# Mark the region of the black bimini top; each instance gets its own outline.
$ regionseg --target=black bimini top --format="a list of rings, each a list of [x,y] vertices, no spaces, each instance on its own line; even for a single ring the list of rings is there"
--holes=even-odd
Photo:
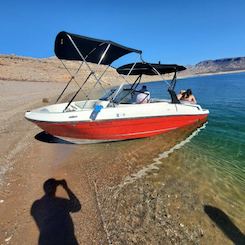
[[[56,55],[59,59],[72,60],[82,60],[82,59],[79,53],[80,52],[87,62],[97,63],[102,62],[100,64],[110,65],[114,61],[119,58],[129,53],[134,52],[141,54],[142,51],[126,47],[111,41],[105,40],[96,39],[69,33],[67,32],[60,32],[56,37],[54,50]],[[108,48],[106,55],[102,58],[103,53]],[[75,46],[73,45],[72,41],[74,42]],[[78,53],[77,48],[79,51]]]
[[[175,72],[182,71],[186,69],[186,67],[177,65],[175,64],[163,64],[143,63],[136,63],[133,69],[129,75],[158,75],[156,71],[156,70],[161,74],[165,74]],[[117,68],[117,72],[120,74],[127,75],[132,68],[134,64],[135,63],[130,63],[132,64],[127,64]]]

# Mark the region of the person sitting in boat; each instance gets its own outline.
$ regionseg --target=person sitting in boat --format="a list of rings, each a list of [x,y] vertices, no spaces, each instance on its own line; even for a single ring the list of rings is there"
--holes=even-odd
[[[147,86],[145,85],[143,85],[136,98],[136,103],[139,104],[144,103],[148,103],[150,100],[150,93],[147,89]]]
[[[190,89],[188,89],[184,92],[183,92],[181,97],[180,98],[178,97],[179,100],[187,101],[191,103],[196,104],[197,102],[194,95],[192,94],[192,90]]]
[[[178,100],[182,100],[181,99],[183,95],[186,91],[184,90],[180,90],[179,94],[177,96]]]

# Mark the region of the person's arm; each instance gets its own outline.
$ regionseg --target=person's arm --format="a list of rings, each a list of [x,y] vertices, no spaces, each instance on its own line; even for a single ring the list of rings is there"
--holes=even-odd
[[[81,205],[79,200],[78,199],[75,195],[69,188],[66,181],[64,180],[62,180],[61,183],[62,186],[67,193],[69,198],[69,211],[72,212],[77,212],[81,209]]]
[[[191,100],[192,98],[191,102],[196,104],[197,102],[194,95],[192,95],[192,96]]]
[[[182,96],[182,94],[178,94],[177,97],[178,100],[181,100]]]
[[[150,101],[150,92],[146,92],[147,94],[146,99],[148,104]]]

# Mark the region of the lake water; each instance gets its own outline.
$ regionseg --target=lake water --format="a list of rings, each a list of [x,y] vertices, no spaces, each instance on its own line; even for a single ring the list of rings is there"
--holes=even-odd
[[[179,79],[176,86],[176,90],[191,88],[198,102],[202,107],[210,110],[210,115],[206,127],[202,130],[186,144],[173,154],[164,160],[164,164],[174,164],[176,167],[187,166],[188,171],[183,167],[183,175],[188,175],[188,180],[193,179],[194,183],[199,186],[201,194],[205,202],[214,201],[220,205],[231,218],[241,225],[245,223],[245,73],[217,75],[183,79]],[[148,88],[151,92],[151,97],[166,97],[164,82],[156,82],[154,83],[148,83]]]

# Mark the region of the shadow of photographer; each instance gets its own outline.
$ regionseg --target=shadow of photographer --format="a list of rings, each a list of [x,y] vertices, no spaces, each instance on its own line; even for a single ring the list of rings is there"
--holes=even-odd
[[[44,196],[37,200],[32,204],[31,210],[31,214],[35,221],[38,227],[40,232],[38,244],[42,245],[53,244],[78,244],[74,232],[74,225],[70,213],[78,212],[81,208],[81,205],[79,201],[72,191],[69,188],[65,180],[56,180],[52,178],[44,182],[43,188],[45,193]],[[69,198],[56,197],[56,190],[58,186],[62,186],[66,192]]]

